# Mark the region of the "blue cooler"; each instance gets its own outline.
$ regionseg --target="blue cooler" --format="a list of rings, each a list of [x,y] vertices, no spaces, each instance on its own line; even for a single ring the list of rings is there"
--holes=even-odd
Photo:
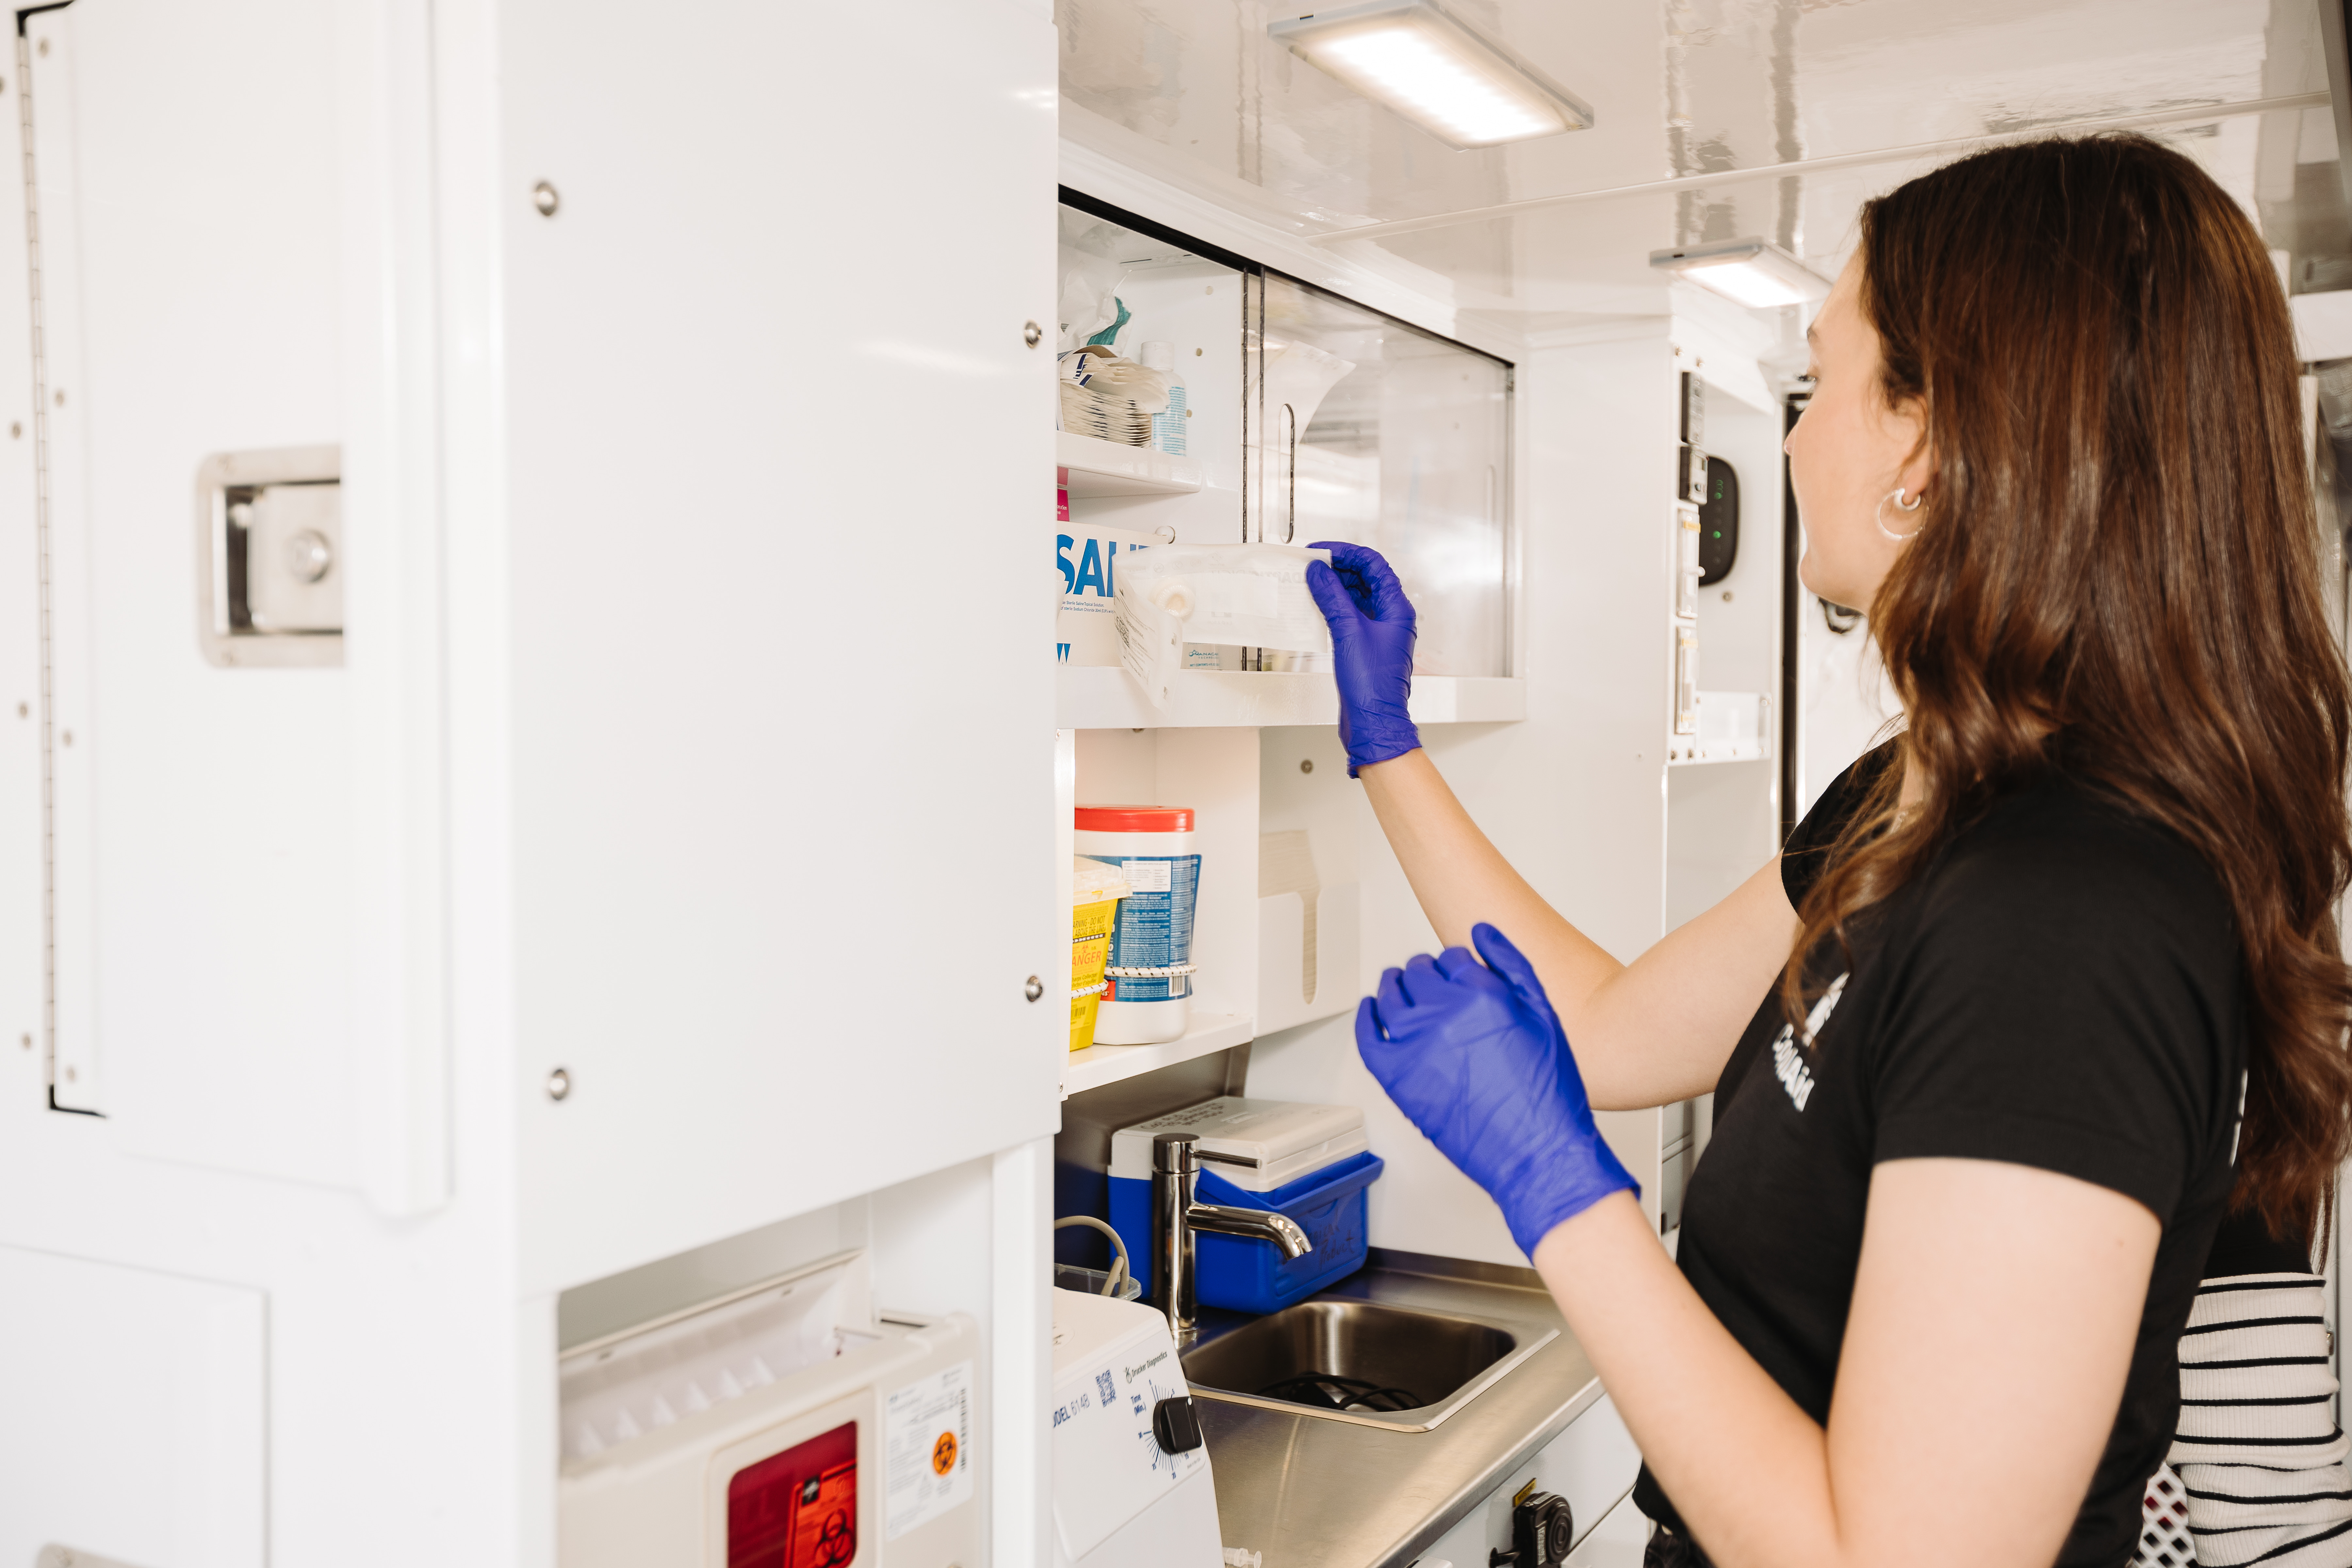
[[[1370,1152],[1359,1108],[1222,1097],[1114,1133],[1109,1182],[1110,1224],[1119,1232],[1146,1295],[1152,1289],[1151,1147],[1155,1134],[1171,1131],[1192,1131],[1200,1171],[1194,1196],[1198,1202],[1278,1212],[1302,1226],[1313,1250],[1286,1262],[1272,1242],[1196,1233],[1196,1290],[1202,1305],[1262,1313],[1279,1310],[1360,1269],[1367,1257],[1367,1193],[1384,1163]]]

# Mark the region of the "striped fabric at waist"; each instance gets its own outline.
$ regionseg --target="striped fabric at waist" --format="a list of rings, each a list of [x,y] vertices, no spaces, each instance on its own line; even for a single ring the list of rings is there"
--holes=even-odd
[[[2332,1350],[2323,1315],[2322,1279],[2305,1273],[2210,1279],[2200,1291],[2180,1342],[2181,1409],[2169,1460],[2186,1494],[2189,1526],[2200,1564],[2278,1568],[2339,1568],[2352,1558],[2352,1471],[2344,1463],[2352,1446],[2336,1421]]]

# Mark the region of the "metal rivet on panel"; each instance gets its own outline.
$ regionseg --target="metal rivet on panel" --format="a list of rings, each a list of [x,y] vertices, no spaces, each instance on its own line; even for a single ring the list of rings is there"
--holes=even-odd
[[[22,433],[22,422],[12,422],[10,427],[10,434],[12,438],[21,438]]]
[[[551,183],[542,180],[535,184],[532,191],[532,203],[536,211],[542,216],[553,216],[560,207],[560,195]]]
[[[43,57],[47,57],[50,51],[49,41],[45,37],[39,41],[37,47],[38,54]]]
[[[67,404],[67,395],[64,389],[58,389],[55,394],[54,399],[56,405],[61,407]]]
[[[1024,986],[1024,994],[1028,1001],[1034,1003],[1041,999],[1044,994],[1044,986],[1040,978],[1034,974],[1026,978]]]
[[[28,1050],[32,1048],[33,1043],[33,1036],[28,1032],[20,1035],[20,1047]]]
[[[1733,591],[1727,590],[1722,593],[1722,598],[1723,602],[1728,603],[1733,601]]]
[[[61,732],[61,741],[63,745],[69,747],[74,743],[73,732],[69,730],[66,730]]]
[[[546,1092],[551,1100],[559,1102],[566,1099],[571,1091],[572,1084],[570,1076],[566,1068],[559,1067],[551,1071],[546,1081]]]
[[[1311,759],[1301,760],[1299,766],[1301,773],[1311,773],[1314,770],[1314,764]]]
[[[1031,348],[1036,347],[1042,340],[1042,330],[1038,323],[1033,320],[1024,323],[1023,337],[1024,343]]]
[[[69,1082],[78,1081],[78,1070],[76,1067],[69,1065],[65,1068],[65,1078]]]

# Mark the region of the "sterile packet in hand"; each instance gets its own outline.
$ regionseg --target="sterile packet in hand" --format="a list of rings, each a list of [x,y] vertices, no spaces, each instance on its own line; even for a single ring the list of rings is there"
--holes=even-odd
[[[1306,584],[1306,570],[1315,561],[1329,562],[1329,551],[1277,544],[1174,544],[1134,550],[1121,556],[1114,606],[1124,664],[1158,707],[1168,708],[1175,672],[1184,668],[1186,644],[1220,644],[1327,655],[1332,650],[1328,626]]]

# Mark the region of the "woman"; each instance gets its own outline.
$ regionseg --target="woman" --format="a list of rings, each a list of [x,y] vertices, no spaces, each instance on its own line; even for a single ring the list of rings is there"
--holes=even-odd
[[[1788,444],[1812,593],[1868,609],[1907,728],[1831,787],[1773,864],[1627,966],[1570,927],[1487,845],[1420,749],[1408,717],[1412,607],[1376,553],[1343,545],[1312,575],[1334,634],[1349,759],[1447,952],[1389,972],[1357,1019],[1363,1058],[1419,1128],[1496,1198],[1603,1378],[1647,1458],[1636,1500],[1663,1526],[1653,1552],[1681,1563],[2119,1566],[2133,1555],[2144,1485],[2168,1453],[2179,1396],[2176,1349],[2220,1219],[2232,1202],[2281,1235],[2306,1234],[2347,1141],[2347,979],[2331,910],[2347,881],[2347,679],[2323,613],[2287,309],[2261,240],[2231,200],[2189,161],[2142,138],[2006,145],[1919,177],[1864,207],[1860,247],[1811,331],[1817,390]],[[1716,1090],[1715,1137],[1685,1194],[1678,1270],[1660,1247],[1591,1109],[1651,1107]]]

